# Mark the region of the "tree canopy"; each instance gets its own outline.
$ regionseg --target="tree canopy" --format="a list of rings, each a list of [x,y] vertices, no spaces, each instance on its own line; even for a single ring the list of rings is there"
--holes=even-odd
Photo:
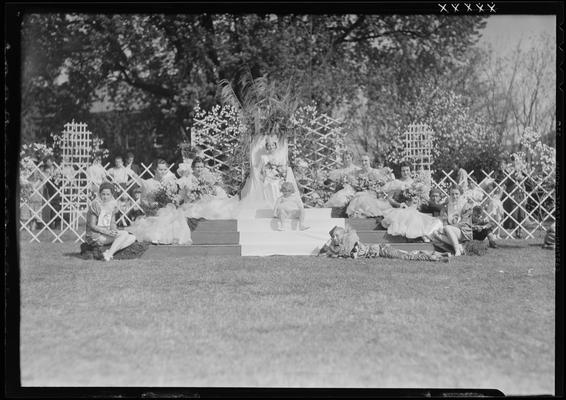
[[[116,137],[128,130],[140,132],[148,141],[135,144],[147,152],[149,140],[156,134],[164,135],[164,148],[174,149],[190,128],[196,104],[205,109],[221,102],[217,83],[224,79],[237,85],[243,74],[250,73],[254,77],[264,76],[275,82],[292,82],[298,101],[317,104],[321,112],[344,118],[351,133],[351,144],[371,153],[394,154],[401,127],[427,115],[416,103],[435,95],[437,87],[462,98],[467,107],[474,107],[473,94],[479,95],[474,66],[480,56],[473,48],[486,21],[482,16],[392,15],[161,14],[100,15],[96,14],[31,14],[25,16],[23,24],[23,70],[22,107],[24,140],[40,139],[60,129],[70,118],[81,119],[95,127],[111,147],[124,146]],[[109,104],[114,112],[130,120],[131,124],[102,121],[90,112],[94,102]]]

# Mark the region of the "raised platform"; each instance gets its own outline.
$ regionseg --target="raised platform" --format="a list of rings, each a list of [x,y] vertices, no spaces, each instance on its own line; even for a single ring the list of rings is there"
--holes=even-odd
[[[192,234],[193,244],[189,246],[170,246],[164,245],[152,246],[143,258],[156,258],[168,256],[205,256],[209,255],[246,256],[291,255],[316,255],[320,249],[329,239],[329,232],[334,226],[349,227],[356,230],[362,242],[370,244],[375,243],[388,243],[397,248],[409,251],[414,250],[432,250],[433,246],[428,243],[408,240],[404,237],[388,235],[379,223],[379,219],[348,219],[332,217],[333,210],[329,208],[305,209],[305,224],[311,228],[303,231],[299,230],[298,221],[290,221],[285,231],[277,230],[277,220],[273,218],[272,209],[242,211],[238,219],[224,220],[199,220],[192,226]]]

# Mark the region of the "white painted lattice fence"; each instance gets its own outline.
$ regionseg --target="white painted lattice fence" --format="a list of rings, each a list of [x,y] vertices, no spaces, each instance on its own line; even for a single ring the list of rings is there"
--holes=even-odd
[[[517,236],[524,238],[534,238],[534,233],[540,230],[545,231],[548,225],[555,222],[556,202],[556,192],[554,186],[549,187],[548,182],[533,173],[525,172],[519,175],[511,171],[502,171],[498,180],[494,179],[494,172],[486,172],[481,170],[483,178],[478,181],[472,177],[473,171],[470,171],[467,179],[468,187],[467,193],[476,192],[476,204],[484,205],[492,199],[499,200],[503,207],[501,218],[489,214],[490,221],[496,226],[495,233],[504,239],[510,239]],[[450,186],[461,183],[456,181],[453,177],[453,172],[441,171],[441,178],[432,181],[432,186],[440,190],[447,197]],[[489,180],[493,182],[494,190],[485,185]]]
[[[432,153],[433,141],[433,130],[426,124],[410,124],[404,134],[404,147],[403,160],[412,164],[412,170],[419,170],[430,171],[433,160]]]
[[[90,201],[95,195],[97,185],[87,178],[85,166],[72,168],[64,164],[59,165],[54,162],[54,170],[49,174],[39,165],[26,172],[25,176],[20,176],[20,182],[25,184],[20,186],[20,232],[25,234],[30,242],[47,242],[82,241],[85,233],[87,207]],[[142,210],[133,197],[132,191],[138,184],[137,179],[132,179],[124,185],[115,184],[115,197],[118,201],[120,212],[116,219],[118,223],[127,224],[133,222],[127,215],[130,211]],[[150,165],[141,164],[140,176],[153,177],[153,172]],[[107,181],[112,182],[112,177],[107,173]],[[168,170],[173,171],[173,163]],[[110,168],[107,164],[105,168],[108,172]],[[73,198],[77,199],[76,203],[72,204]],[[63,197],[68,197],[64,203]]]
[[[47,242],[82,241],[86,222],[86,207],[79,210],[78,224],[71,223],[67,210],[63,210],[60,199],[70,185],[68,181],[83,173],[83,170],[75,170],[71,173],[55,163],[55,171],[49,175],[38,166],[23,178],[32,183],[23,189],[28,192],[20,204],[20,231],[24,239],[33,242]],[[548,188],[544,181],[529,173],[519,178],[514,174],[507,171],[494,183],[501,191],[500,199],[507,205],[501,219],[490,218],[497,227],[496,233],[503,239],[509,239],[520,233],[524,238],[533,238],[537,231],[545,230],[549,223],[555,222],[555,187]],[[132,179],[127,185],[116,185],[116,197],[119,201],[120,207],[118,222],[127,223],[132,222],[127,215],[130,211],[141,209],[132,196],[132,189],[138,184]],[[482,171],[484,178],[478,181],[468,176],[469,188],[480,192],[479,204],[485,202],[492,193],[487,191],[482,183],[493,177],[495,173]],[[438,188],[446,197],[450,185],[457,183],[452,177],[452,172],[441,171],[441,178],[432,181],[432,186]],[[141,176],[152,177],[153,173],[150,166],[141,164]],[[81,189],[81,193],[85,193],[92,199],[92,182],[87,182]],[[34,220],[40,223],[35,230],[31,225]],[[169,166],[169,171],[176,171],[176,164]]]

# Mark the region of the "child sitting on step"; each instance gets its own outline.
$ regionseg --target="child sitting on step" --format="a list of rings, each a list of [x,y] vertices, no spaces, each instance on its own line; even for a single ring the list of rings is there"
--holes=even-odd
[[[274,207],[274,217],[278,219],[278,230],[283,232],[287,219],[299,219],[299,230],[305,230],[310,228],[304,224],[305,211],[302,202],[295,193],[295,189],[291,182],[284,182],[281,187],[281,191],[282,195],[277,200]]]
[[[357,233],[353,230],[349,230],[336,226],[329,233],[331,238],[322,248],[319,252],[319,255],[326,254],[330,257],[337,258],[376,258],[378,257],[420,261],[449,261],[450,253],[441,253],[434,251],[417,250],[409,252],[393,248],[388,244],[365,244],[360,241]]]

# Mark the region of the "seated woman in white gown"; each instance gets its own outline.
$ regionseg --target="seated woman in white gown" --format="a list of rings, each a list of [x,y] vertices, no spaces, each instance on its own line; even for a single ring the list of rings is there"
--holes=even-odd
[[[187,245],[192,243],[191,236],[191,232],[182,209],[178,209],[172,202],[160,208],[157,199],[157,194],[165,188],[168,188],[172,193],[178,190],[175,175],[169,171],[167,163],[163,160],[158,160],[154,177],[147,180],[142,180],[139,182],[142,189],[142,198],[141,203],[150,216],[138,217],[127,230],[133,233],[139,241],[147,241],[156,244],[176,244]]]
[[[411,177],[411,168],[409,163],[401,163],[401,178],[393,181],[388,185],[387,189],[390,194],[389,198],[390,204],[394,207],[385,212],[381,225],[387,229],[388,234],[396,236],[403,236],[410,239],[415,239],[421,237],[426,241],[430,241],[429,236],[437,230],[442,228],[443,225],[440,219],[418,211],[420,193],[424,194],[428,194],[429,188],[420,183],[416,183]]]
[[[340,208],[345,207],[349,203],[356,193],[351,184],[354,174],[362,168],[353,164],[353,154],[349,150],[345,150],[342,156],[343,167],[341,168],[330,171],[328,175],[328,179],[336,184],[340,189],[335,193],[331,195],[325,205],[327,207],[336,207]]]
[[[242,190],[241,195],[240,209],[273,209],[278,198],[282,195],[281,190],[281,186],[283,182],[289,182],[293,185],[295,192],[301,201],[298,187],[292,170],[288,164],[288,144],[286,138],[278,138],[273,135],[264,135],[254,138],[250,147],[250,173]]]
[[[357,186],[358,191],[351,200],[347,208],[346,213],[349,217],[376,217],[383,216],[385,212],[391,208],[390,203],[381,195],[387,187],[390,180],[389,173],[382,169],[373,169],[371,165],[369,156],[365,155],[361,157],[362,168],[354,173],[354,186]]]
[[[185,217],[190,218],[219,219],[227,219],[234,218],[237,214],[239,202],[237,197],[229,197],[221,184],[221,179],[206,168],[203,159],[196,157],[192,163],[192,173],[184,176],[183,184],[180,188],[180,196],[182,203],[181,208]]]

